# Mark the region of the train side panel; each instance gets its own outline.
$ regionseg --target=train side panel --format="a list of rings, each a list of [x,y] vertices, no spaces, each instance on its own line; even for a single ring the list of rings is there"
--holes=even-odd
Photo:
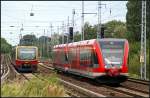
[[[55,67],[61,70],[87,77],[96,79],[101,80],[104,82],[110,82],[119,83],[125,81],[128,75],[128,68],[127,63],[129,48],[128,41],[117,39],[104,39],[105,42],[106,40],[106,45],[104,44],[105,46],[113,47],[115,48],[102,49],[103,46],[101,47],[99,40],[93,39],[92,40],[88,40],[77,42],[67,44],[63,44],[54,46],[54,53],[56,57],[53,59]],[[120,51],[123,56],[121,61],[117,62],[111,61],[110,57],[116,58],[119,57],[119,53],[117,52]],[[125,43],[123,47],[123,41],[125,41]],[[116,43],[113,45],[109,44],[111,43]],[[124,48],[119,48],[120,46],[120,45]],[[116,51],[118,54],[114,54]],[[116,65],[117,63],[122,65]],[[118,44],[118,43],[122,43],[122,44]],[[109,81],[112,80],[114,81]],[[105,54],[104,52],[105,50]],[[106,56],[107,54],[107,58]],[[110,62],[109,60],[110,58]],[[108,66],[109,64],[109,68]]]

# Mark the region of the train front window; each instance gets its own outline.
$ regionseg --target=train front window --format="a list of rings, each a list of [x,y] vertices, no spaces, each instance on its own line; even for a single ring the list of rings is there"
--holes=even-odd
[[[28,49],[22,48],[21,47],[18,51],[18,59],[25,60],[32,60],[36,58],[36,50],[33,48]]]
[[[109,68],[115,65],[116,66],[120,67],[122,65],[124,50],[124,42],[122,41],[101,41],[100,44],[102,52],[103,58],[106,68]]]

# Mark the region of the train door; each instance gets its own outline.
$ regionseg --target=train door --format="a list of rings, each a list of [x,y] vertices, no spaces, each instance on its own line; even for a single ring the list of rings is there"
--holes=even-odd
[[[80,47],[81,46],[77,45],[76,50],[76,69],[80,70]]]
[[[78,69],[78,54],[77,56],[78,52],[77,54],[78,51],[76,47],[72,49],[74,50],[72,51],[73,53],[73,60],[72,65],[74,66],[72,66],[74,69]]]
[[[72,69],[76,69],[77,62],[76,57],[76,48],[72,47],[70,47],[68,53],[68,58],[71,70]]]
[[[87,46],[89,47],[85,46],[83,47],[81,47],[79,51],[80,51],[80,56],[79,54],[80,58],[79,56],[80,60],[80,68],[79,69],[86,75],[91,76],[92,70],[92,61],[91,57],[92,55],[92,51],[91,47]]]
[[[92,47],[88,47],[87,49],[87,53],[86,57],[87,55],[86,59],[87,58],[86,62],[88,75],[91,76],[92,76],[93,71],[92,73],[93,66],[92,61],[91,57],[92,59]]]

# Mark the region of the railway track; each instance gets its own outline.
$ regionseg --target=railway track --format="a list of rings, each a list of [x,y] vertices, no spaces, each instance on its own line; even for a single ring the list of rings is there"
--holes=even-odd
[[[10,73],[10,68],[6,59],[7,59],[5,55],[2,55],[1,66],[1,83],[2,83],[6,80],[7,80],[8,77]]]
[[[3,67],[4,61],[4,56],[5,55],[1,54],[1,78],[4,72],[4,65]]]
[[[78,79],[75,80],[74,78],[73,80],[74,76],[72,79],[68,79],[68,75],[66,76],[60,76],[64,78],[62,79],[66,78],[67,81],[71,82],[71,83],[77,80],[78,82],[78,83],[76,81],[76,84],[79,84],[82,88],[83,85],[87,85],[91,88],[86,88],[92,90],[94,91],[92,92],[97,92],[97,94],[100,90],[102,94],[102,91],[106,97],[107,96],[112,97],[112,96],[119,97],[125,97],[123,96],[127,97],[125,96],[130,97],[128,96],[133,97],[149,97],[149,86],[142,83],[136,82],[129,83],[130,80],[125,82],[121,84],[117,87],[113,87],[112,85],[106,85],[95,83],[89,84],[94,81],[92,80],[93,81],[87,79],[87,81],[85,81],[86,84],[82,83],[84,84],[80,83],[81,82],[83,82],[82,80],[76,77],[76,76],[74,77]],[[50,68],[50,70],[52,70],[54,69],[46,66],[44,67],[48,69]],[[70,74],[69,78],[72,77]],[[45,66],[43,65],[42,65],[43,67]],[[107,91],[106,92],[106,93],[103,92]],[[96,84],[96,88],[95,86]],[[146,86],[143,86],[144,85]]]
[[[49,81],[45,79],[42,79],[41,76],[40,78],[38,74],[34,73],[22,73],[24,74],[20,74],[28,81],[30,81],[30,79],[34,77],[39,79],[43,81]],[[84,96],[88,95],[83,93],[79,92],[81,93],[78,92],[78,94],[74,93],[73,94],[71,90],[66,90],[67,95],[71,96],[72,97],[79,97],[79,95],[82,96],[80,95]],[[79,90],[79,86],[78,89],[77,88],[76,86],[70,83],[60,79],[58,80],[62,83],[64,83],[62,84],[68,87],[70,87],[70,85],[71,85],[76,88],[77,90]],[[71,89],[74,91],[76,89],[70,88]],[[84,90],[84,92],[85,92],[85,91]],[[100,94],[99,95],[100,97]]]
[[[96,94],[93,92],[89,91],[85,89],[70,83],[66,81],[60,79],[59,81],[64,85],[69,88],[66,90],[67,96],[69,96],[67,95],[74,97],[85,96],[102,97],[102,95],[100,94]],[[31,78],[35,77],[41,80],[45,81],[47,81],[39,77],[37,73],[18,73],[13,66],[12,64],[11,66],[11,58],[7,55],[5,59],[7,61],[4,63],[7,63],[8,67],[10,70],[6,79],[7,80],[10,82],[13,82],[12,79],[16,78],[16,73],[18,77],[26,81],[30,81]],[[84,93],[87,92],[89,93]],[[9,81],[10,80],[12,81]],[[73,88],[70,88],[71,87]],[[72,93],[73,92],[75,93]]]
[[[3,68],[4,71],[1,72],[5,72],[1,75],[1,82],[3,85],[4,81],[10,81],[17,77],[18,75],[19,77],[19,74],[15,69],[11,63],[11,59],[9,54],[8,54],[4,55],[4,56],[2,60],[3,60],[3,64],[2,62],[3,66],[2,69],[4,66],[4,70]]]
[[[128,81],[124,83],[117,87],[113,87],[109,85],[98,84],[92,80],[88,80],[87,78],[79,78],[73,75],[63,74],[58,74],[61,79],[58,81],[62,81],[61,82],[67,90],[66,91],[69,96],[76,97],[95,97],[114,97],[149,97],[149,89],[148,85],[149,83],[145,81],[128,79]],[[39,78],[37,77],[39,76],[35,73],[29,74],[23,74],[17,73],[15,69],[11,64],[10,62],[11,60],[9,56],[6,56],[5,59],[8,67],[10,71],[6,78],[3,80],[5,80],[16,77],[16,75],[20,75],[21,76],[25,79],[29,81],[30,81],[30,78],[35,77]],[[50,72],[55,72],[53,67],[52,66],[48,66],[41,64],[40,63],[41,68],[45,68],[44,69],[42,72],[40,69],[40,73],[44,74],[48,74]],[[11,71],[11,75],[10,73]],[[86,80],[88,81],[85,81]],[[135,81],[137,82],[134,82]]]
[[[105,85],[104,86],[104,87],[114,90],[118,92],[122,93],[135,97],[149,97],[149,93],[145,93],[144,91],[144,93],[140,91],[138,91],[134,89],[129,88],[121,86],[117,87],[113,87]]]
[[[67,90],[67,92],[66,90],[67,94],[73,97],[107,97],[101,94],[97,93],[96,93],[92,91],[87,89],[74,84],[75,83],[71,83],[61,78],[58,80],[64,85]],[[45,66],[41,64],[40,65],[41,67],[47,69],[53,70],[53,68],[46,66]]]
[[[128,81],[133,82],[139,83],[140,84],[149,85],[150,83],[150,81],[146,80],[142,80],[133,78],[128,78]]]
[[[130,82],[130,77],[126,82],[122,83],[121,84],[122,87],[124,88],[133,90],[139,92],[147,94],[149,94],[149,82],[147,81],[143,81],[138,79],[136,82],[131,80]],[[134,79],[133,78],[133,80],[134,80]],[[140,81],[140,82],[139,83],[139,81]]]
[[[48,80],[42,79],[41,77],[40,78],[38,74],[39,74],[39,72],[36,73],[18,73],[20,78],[24,79],[25,81],[30,81],[30,79],[31,79],[35,77],[36,78],[40,79],[40,80],[42,80],[42,81],[47,81]],[[67,93],[68,98],[70,96],[72,96],[72,97],[79,97],[79,95],[82,95],[83,96],[83,95],[86,96],[85,94],[79,93],[77,95],[76,93],[72,93],[72,91],[69,90],[66,90],[66,93]],[[68,82],[62,80],[58,80],[61,81],[61,83],[63,83],[64,85],[68,86],[68,85],[71,85],[71,83],[68,83]],[[74,91],[74,89],[72,89]],[[68,96],[68,95],[70,95]],[[15,70],[15,69],[14,69]],[[11,81],[12,82],[12,81]],[[73,85],[73,84],[72,84]],[[71,88],[70,89],[71,89]],[[85,91],[84,91],[85,92]]]

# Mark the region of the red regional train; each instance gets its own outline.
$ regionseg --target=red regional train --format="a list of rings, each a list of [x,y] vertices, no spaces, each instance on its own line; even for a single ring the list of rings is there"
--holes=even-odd
[[[103,39],[94,39],[76,42],[66,44],[62,44],[54,46],[53,49],[53,64],[55,69],[78,75],[94,79],[100,81],[98,82],[107,83],[115,83],[117,84],[126,81],[126,80],[128,77],[128,67],[127,63],[128,59],[129,45],[127,40],[125,39],[105,38]]]
[[[13,59],[14,63],[14,67],[19,71],[35,71],[37,70],[38,58],[38,48],[35,46],[17,46],[14,51],[14,55],[13,53],[14,57],[13,55],[14,61]]]

